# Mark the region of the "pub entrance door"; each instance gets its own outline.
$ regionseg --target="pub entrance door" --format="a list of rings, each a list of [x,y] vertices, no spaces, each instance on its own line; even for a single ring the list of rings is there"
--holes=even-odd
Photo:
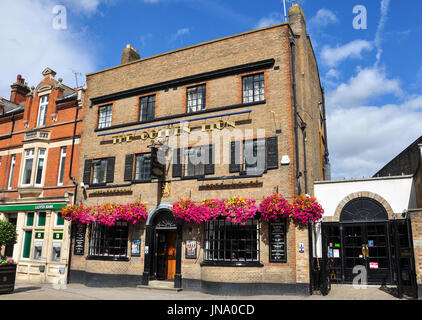
[[[175,275],[176,271],[176,244],[177,232],[175,231],[158,230],[155,237],[156,243],[155,247],[157,248],[155,257],[156,261],[155,279],[159,280],[174,280]]]
[[[387,222],[365,223],[356,224],[354,223],[341,224],[342,243],[342,260],[344,276],[344,282],[349,283],[353,283],[353,279],[364,270],[367,276],[367,284],[390,284],[392,281],[392,274],[390,250],[388,220]],[[356,269],[357,266],[363,266],[363,270]]]

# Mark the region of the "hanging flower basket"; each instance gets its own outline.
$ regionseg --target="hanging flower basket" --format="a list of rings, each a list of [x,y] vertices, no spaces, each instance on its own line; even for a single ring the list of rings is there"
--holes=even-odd
[[[254,218],[259,208],[255,205],[256,199],[247,199],[237,196],[228,199],[221,200],[217,199],[205,199],[199,205],[190,199],[181,199],[173,204],[172,210],[175,217],[189,223],[193,222],[199,224],[215,220],[219,217],[224,217],[229,221],[235,224],[245,225],[248,219]]]
[[[259,210],[262,218],[266,221],[274,221],[280,219],[288,218],[292,213],[292,206],[281,194],[273,193],[274,194],[264,199],[259,206]]]
[[[201,217],[196,214],[197,212],[197,206],[195,202],[190,199],[181,199],[179,200],[173,204],[172,209],[173,214],[177,220],[178,219],[179,219],[184,221],[188,223],[194,222],[199,224],[203,221],[201,221]]]
[[[307,225],[310,223],[315,222],[321,219],[324,212],[322,206],[318,203],[316,199],[306,195],[300,195],[302,196],[297,196],[292,205],[292,211],[291,218],[297,223],[301,225]]]
[[[143,222],[147,220],[147,209],[144,203],[140,202],[135,202],[123,205],[114,203],[108,203],[101,205],[97,205],[89,207],[85,207],[82,205],[75,205],[62,208],[62,216],[67,220],[79,225],[84,224],[98,223],[113,227],[117,221],[125,221],[129,223],[135,224],[138,222]]]
[[[254,218],[258,210],[255,199],[251,199],[243,198],[239,196],[235,196],[224,201],[226,209],[225,215],[227,220],[235,224],[246,225],[247,220]]]

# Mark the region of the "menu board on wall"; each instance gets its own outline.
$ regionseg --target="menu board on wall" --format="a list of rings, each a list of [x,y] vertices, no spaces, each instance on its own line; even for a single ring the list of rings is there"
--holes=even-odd
[[[287,262],[286,249],[286,225],[284,221],[279,221],[277,222],[271,222],[269,226],[270,246],[270,253],[269,258],[270,262]]]
[[[75,238],[74,251],[74,255],[84,255],[85,240],[86,226],[84,225],[82,226],[76,226]]]

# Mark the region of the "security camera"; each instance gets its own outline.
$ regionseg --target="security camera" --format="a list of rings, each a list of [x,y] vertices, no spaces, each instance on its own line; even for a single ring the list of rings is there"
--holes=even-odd
[[[85,189],[85,186],[83,182],[80,183],[81,188]]]

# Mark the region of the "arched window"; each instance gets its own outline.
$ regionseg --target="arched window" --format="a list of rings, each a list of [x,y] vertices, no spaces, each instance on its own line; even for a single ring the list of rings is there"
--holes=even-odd
[[[383,206],[379,202],[375,200],[370,198],[363,197],[361,198],[357,198],[352,200],[346,204],[341,213],[340,220],[342,222],[359,222],[380,221],[384,221],[388,220],[388,216],[387,212]]]

